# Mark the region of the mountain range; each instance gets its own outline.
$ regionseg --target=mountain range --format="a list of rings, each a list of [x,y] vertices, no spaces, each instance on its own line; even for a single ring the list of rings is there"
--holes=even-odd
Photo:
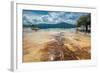
[[[30,27],[34,26],[41,29],[54,28],[75,28],[77,26],[72,24],[66,23],[62,22],[64,23],[51,24],[43,24],[31,25],[24,25],[24,27]]]

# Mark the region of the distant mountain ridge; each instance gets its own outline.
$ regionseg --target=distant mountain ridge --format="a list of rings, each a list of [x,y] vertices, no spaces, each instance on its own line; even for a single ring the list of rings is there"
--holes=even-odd
[[[65,23],[59,23],[55,24],[38,24],[33,26],[35,26],[41,29],[54,28],[75,28],[76,26],[76,25]],[[31,27],[32,25],[24,25],[24,27]]]

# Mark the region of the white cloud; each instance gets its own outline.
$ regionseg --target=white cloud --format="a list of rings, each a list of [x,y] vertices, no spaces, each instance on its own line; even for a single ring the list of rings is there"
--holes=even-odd
[[[75,24],[76,22],[76,20],[74,19],[76,19],[81,15],[83,14],[77,13],[72,13],[68,12],[70,13],[64,12],[48,12],[48,14],[35,14],[31,12],[31,14],[29,11],[28,13],[24,13],[23,16],[23,23],[29,25],[30,24],[34,24],[45,23],[54,24],[64,22],[72,24]]]

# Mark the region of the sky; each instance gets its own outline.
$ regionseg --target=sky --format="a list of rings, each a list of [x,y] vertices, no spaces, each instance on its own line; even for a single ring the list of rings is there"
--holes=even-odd
[[[23,10],[22,18],[23,22],[23,25],[30,25],[35,24],[33,25],[42,24],[52,24],[63,23],[76,24],[76,23],[80,16],[85,15],[89,14],[88,13],[84,13],[80,12],[82,13],[78,12],[71,12],[57,11],[47,11],[33,10]]]

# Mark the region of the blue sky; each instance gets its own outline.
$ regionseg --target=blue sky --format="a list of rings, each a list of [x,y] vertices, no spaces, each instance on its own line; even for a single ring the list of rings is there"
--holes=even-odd
[[[83,15],[87,15],[89,13],[83,13],[75,12],[71,12],[57,11],[47,11],[33,10],[23,10],[23,15],[22,16],[23,20],[23,24],[26,25],[28,25],[35,24],[35,25],[43,23],[41,24],[51,24],[64,23],[62,22],[72,24],[76,24],[76,22],[79,18],[79,17]]]

